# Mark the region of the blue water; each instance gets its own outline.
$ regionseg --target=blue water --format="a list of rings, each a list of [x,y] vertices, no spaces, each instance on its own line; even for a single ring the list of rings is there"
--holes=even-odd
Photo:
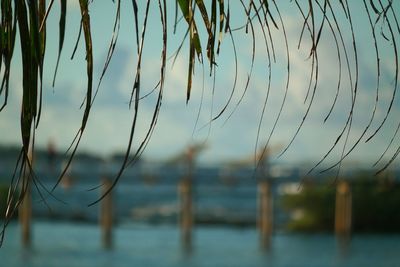
[[[174,170],[162,170],[151,183],[135,173],[128,174],[113,191],[115,220],[117,224],[114,230],[114,249],[106,250],[102,249],[100,228],[96,225],[99,214],[99,205],[86,207],[100,196],[99,190],[86,190],[100,183],[101,173],[95,168],[84,165],[79,173],[74,173],[74,182],[71,188],[58,187],[53,194],[57,199],[45,194],[47,206],[35,190],[33,192],[33,245],[31,249],[25,249],[21,247],[19,226],[15,222],[7,228],[4,246],[0,250],[0,267],[48,267],[133,266],[148,267],[211,266],[231,267],[240,266],[301,267],[376,267],[400,267],[400,235],[355,235],[347,246],[342,246],[332,234],[290,234],[282,232],[288,217],[279,205],[278,183],[274,188],[274,229],[278,230],[272,238],[270,251],[260,250],[257,231],[249,223],[247,228],[236,228],[229,226],[208,226],[200,225],[194,230],[193,247],[190,253],[183,249],[180,242],[180,233],[177,227],[179,200],[177,190],[177,184],[182,174]],[[219,177],[217,170],[204,170],[196,176],[193,192],[195,218],[208,220],[224,218],[228,221],[238,220],[255,223],[257,208],[257,184],[249,173],[236,173],[236,179],[226,183]],[[51,189],[55,182],[44,175],[43,185]],[[57,219],[56,223],[50,219]]]
[[[5,242],[0,251],[0,266],[14,267],[18,266],[31,267],[75,267],[95,266],[99,267],[126,266],[155,267],[190,266],[233,266],[308,267],[328,267],[332,266],[361,267],[400,267],[400,235],[355,235],[347,246],[342,247],[333,235],[325,234],[306,235],[277,233],[273,237],[270,250],[266,252],[259,248],[257,231],[252,228],[204,227],[197,227],[194,233],[193,247],[190,253],[181,248],[178,228],[172,225],[162,226],[136,225],[120,225],[114,229],[114,246],[112,250],[102,249],[100,229],[94,224],[35,222],[33,226],[33,245],[31,249],[23,249],[20,242],[20,231],[17,224],[11,224],[7,230]]]

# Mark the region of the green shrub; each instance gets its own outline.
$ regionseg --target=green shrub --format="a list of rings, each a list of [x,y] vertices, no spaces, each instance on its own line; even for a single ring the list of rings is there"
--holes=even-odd
[[[400,185],[393,182],[389,183],[373,177],[362,177],[351,181],[352,203],[352,230],[358,232],[383,232],[387,231],[396,232],[400,232],[400,213],[397,211],[400,206]],[[319,185],[306,185],[302,191],[298,194],[283,195],[282,202],[283,208],[293,214],[299,215],[292,217],[287,226],[288,230],[303,231],[333,231],[334,227],[335,205],[335,198],[336,190],[335,186]]]
[[[397,209],[400,207],[400,185],[397,184],[389,185],[374,184],[374,185],[363,183],[365,184],[354,184],[352,189],[353,195],[353,229],[359,231],[393,231],[400,232],[400,214]]]
[[[327,231],[333,229],[334,208],[335,192],[334,187],[322,186],[314,186],[306,185],[299,194],[295,194],[285,195],[282,200],[283,207],[290,212],[299,214],[289,222],[287,226],[289,230],[302,231]]]

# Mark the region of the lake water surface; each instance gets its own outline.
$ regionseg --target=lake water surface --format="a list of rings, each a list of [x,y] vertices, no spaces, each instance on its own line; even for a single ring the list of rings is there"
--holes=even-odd
[[[400,235],[354,235],[349,243],[344,248],[332,234],[296,234],[278,233],[273,236],[270,251],[262,251],[259,246],[257,230],[250,228],[214,227],[197,227],[194,233],[193,247],[191,252],[185,251],[180,244],[179,231],[174,225],[155,226],[130,224],[117,226],[114,231],[114,246],[112,250],[106,250],[102,248],[100,231],[97,225],[93,224],[63,223],[52,223],[43,221],[33,223],[33,245],[31,249],[22,248],[20,240],[20,230],[18,225],[14,223],[7,228],[5,243],[0,250],[0,266],[9,267],[23,266],[28,267],[77,267],[94,266],[98,267],[127,266],[152,266],[156,267],[189,266],[262,266],[279,267],[283,266],[316,267],[342,266],[351,267],[400,267]]]

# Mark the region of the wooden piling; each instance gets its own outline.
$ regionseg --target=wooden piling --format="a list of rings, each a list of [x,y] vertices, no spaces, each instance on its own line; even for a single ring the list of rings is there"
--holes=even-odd
[[[273,215],[272,198],[271,187],[269,181],[261,181],[258,186],[258,217],[257,224],[260,234],[260,242],[261,248],[266,249],[270,247],[271,238],[273,229]]]
[[[31,247],[32,240],[31,231],[32,206],[31,191],[30,185],[27,185],[27,188],[24,196],[20,204],[18,214],[19,212],[19,219],[21,227],[21,240],[23,247],[27,248]]]
[[[102,239],[103,247],[107,249],[113,248],[112,247],[112,237],[113,215],[113,208],[112,195],[112,191],[111,191],[102,199],[101,204],[100,219],[100,223],[102,234]],[[105,194],[107,191],[111,186],[111,182],[109,179],[105,178],[104,180],[103,178],[103,187],[102,194]]]
[[[340,181],[337,186],[336,196],[335,211],[335,233],[339,236],[349,236],[351,231],[352,217],[352,196],[350,186],[348,182],[344,181]]]
[[[28,166],[24,173],[27,182],[22,184],[20,188],[21,192],[25,191],[22,199],[18,209],[18,214],[19,220],[21,227],[21,238],[22,246],[26,248],[30,248],[32,244],[31,224],[32,216],[32,208],[31,185],[30,183],[31,179],[31,171]],[[29,163],[30,168],[33,168],[33,152],[31,147],[28,152],[27,159],[26,159]]]
[[[181,241],[183,246],[185,250],[190,250],[192,243],[192,229],[193,225],[192,202],[192,182],[188,179],[183,179],[179,184],[178,188],[180,201],[180,216],[179,216],[181,232]]]

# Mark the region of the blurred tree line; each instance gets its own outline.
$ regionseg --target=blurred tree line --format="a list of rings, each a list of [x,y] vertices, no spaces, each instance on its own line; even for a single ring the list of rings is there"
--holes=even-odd
[[[400,214],[397,210],[400,205],[400,183],[396,180],[394,176],[389,175],[377,177],[362,173],[349,180],[352,194],[352,230],[355,232],[400,232]],[[291,219],[287,225],[287,229],[295,231],[333,231],[334,227],[336,184],[320,184],[309,182],[302,184],[302,190],[297,194],[288,194],[284,195],[281,201],[283,208],[291,213]]]

